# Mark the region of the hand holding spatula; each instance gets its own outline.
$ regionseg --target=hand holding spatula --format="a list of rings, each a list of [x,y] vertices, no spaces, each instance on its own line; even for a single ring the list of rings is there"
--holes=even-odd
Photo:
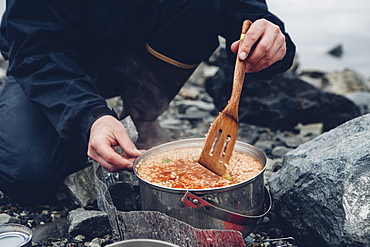
[[[221,176],[225,175],[226,171],[226,167],[231,157],[236,141],[238,133],[238,108],[245,75],[245,62],[241,60],[237,56],[235,65],[233,83],[231,96],[226,106],[215,119],[209,128],[199,160],[199,163],[213,172]],[[246,19],[243,24],[240,39],[242,41],[252,22]],[[241,43],[240,41],[239,48]]]

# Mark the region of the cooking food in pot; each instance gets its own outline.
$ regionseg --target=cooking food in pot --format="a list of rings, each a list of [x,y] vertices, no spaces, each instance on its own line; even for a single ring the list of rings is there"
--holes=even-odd
[[[234,150],[227,168],[226,176],[218,176],[198,163],[199,158],[201,151],[201,147],[188,147],[186,148],[181,148],[168,151],[154,155],[140,162],[137,167],[137,173],[143,180],[157,185],[171,188],[188,189],[202,189],[222,187],[238,183],[252,178],[261,172],[264,166],[260,161],[251,156]]]

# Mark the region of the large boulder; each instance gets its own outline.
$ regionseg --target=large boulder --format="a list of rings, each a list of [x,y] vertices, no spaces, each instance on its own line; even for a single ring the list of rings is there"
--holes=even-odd
[[[274,209],[277,216],[276,220],[282,224],[284,228],[295,236],[299,246],[370,246],[370,113],[352,120],[330,131],[325,133],[289,152],[284,156],[283,167],[277,172],[271,175],[269,185],[274,201]]]
[[[360,73],[354,70],[350,69],[345,69],[341,71],[330,72],[313,70],[304,69],[300,74],[300,78],[304,80],[318,88],[322,89],[323,91],[333,93],[339,95],[345,95],[351,92],[370,92],[370,80]]]
[[[355,103],[341,95],[327,92],[308,83],[292,72],[277,75],[274,79],[270,80],[257,78],[252,74],[246,74],[246,77],[240,102],[239,113],[239,118],[240,122],[276,129],[291,130],[298,124],[323,123],[324,131],[330,130],[347,121],[356,117],[360,116],[361,112],[359,108]],[[207,91],[212,97],[218,111],[221,111],[227,103],[230,97],[231,87],[233,78],[233,66],[227,62],[224,49],[219,49],[217,57],[213,63],[221,68],[215,75],[207,79],[205,84]]]

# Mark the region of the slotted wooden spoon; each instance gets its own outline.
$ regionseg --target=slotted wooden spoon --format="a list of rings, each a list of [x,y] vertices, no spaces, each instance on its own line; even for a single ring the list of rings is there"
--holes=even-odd
[[[215,119],[208,130],[201,154],[198,162],[202,165],[218,175],[223,176],[226,172],[226,168],[225,164],[228,164],[235,145],[238,133],[238,108],[245,75],[245,62],[240,60],[237,55],[235,66],[232,90],[230,98],[226,106]],[[243,23],[240,41],[242,41],[252,22],[246,19]]]

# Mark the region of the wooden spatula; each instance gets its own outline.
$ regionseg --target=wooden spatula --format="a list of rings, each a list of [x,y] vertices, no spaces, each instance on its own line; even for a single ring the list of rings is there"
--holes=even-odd
[[[233,83],[231,95],[227,105],[219,114],[215,119],[208,130],[201,154],[198,162],[205,167],[217,174],[221,176],[225,175],[226,171],[226,167],[225,164],[228,164],[235,145],[238,133],[238,108],[245,75],[245,62],[240,60],[237,56],[235,65]],[[243,24],[240,39],[242,41],[252,22],[246,19]]]

